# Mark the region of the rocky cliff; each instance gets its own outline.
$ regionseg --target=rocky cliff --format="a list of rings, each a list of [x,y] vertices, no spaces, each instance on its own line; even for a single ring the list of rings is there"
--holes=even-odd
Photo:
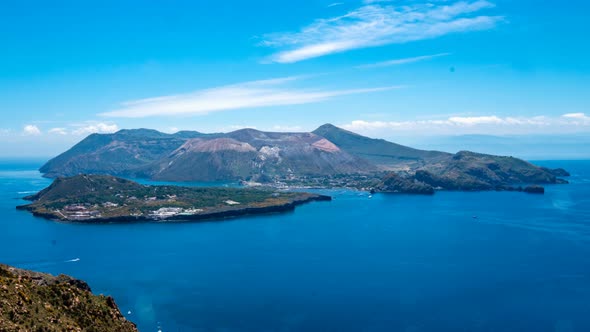
[[[12,332],[23,331],[85,331],[104,332],[111,331],[130,332],[137,331],[136,326],[123,317],[113,298],[100,295],[93,295],[90,288],[85,282],[63,275],[55,277],[47,274],[18,269],[0,264],[0,331]]]

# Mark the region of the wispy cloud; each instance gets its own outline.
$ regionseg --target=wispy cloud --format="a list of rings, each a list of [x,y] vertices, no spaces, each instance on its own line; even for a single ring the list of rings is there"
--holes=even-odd
[[[361,65],[356,67],[360,69],[373,68],[393,66],[414,63],[429,60],[440,57],[448,56],[452,53],[440,53],[438,54],[428,55],[391,60],[370,64]]]
[[[48,131],[49,134],[62,135],[67,135],[68,133],[67,129],[65,128],[53,128]]]
[[[342,2],[337,2],[333,3],[330,4],[326,6],[329,7],[327,8],[343,5],[344,3]]]
[[[453,33],[489,29],[494,27],[504,18],[500,16],[475,15],[482,10],[492,8],[496,5],[484,0],[476,1],[461,1],[443,4],[427,3],[399,6],[375,3],[378,1],[365,1],[367,4],[342,16],[325,19],[320,19],[294,33],[274,33],[263,36],[262,46],[277,48],[279,51],[271,56],[270,61],[278,63],[292,63],[322,56],[351,50],[397,43],[402,43],[433,38]]]
[[[393,2],[393,0],[363,0],[364,5],[365,4],[369,4],[382,3]]]
[[[385,91],[400,88],[399,86],[393,86],[372,88],[337,90],[324,90],[296,88],[287,84],[291,82],[302,78],[300,77],[286,77],[276,79],[248,82],[201,90],[190,93],[152,98],[127,102],[123,104],[122,108],[99,114],[106,117],[139,118],[157,116],[186,115],[201,115],[221,111],[250,108],[305,104],[320,102],[339,96]]]
[[[63,127],[56,127],[45,130],[41,130],[37,125],[31,124],[24,126],[21,131],[16,131],[9,129],[0,129],[0,136],[40,136],[41,140],[50,136],[55,138],[62,136],[70,136],[76,138],[75,136],[85,136],[94,133],[112,133],[118,131],[119,129],[118,125],[110,122],[86,121],[79,123],[62,123]]]
[[[85,136],[94,133],[112,133],[118,131],[119,129],[117,125],[113,123],[109,123],[92,121],[86,121],[88,122],[68,124],[68,127],[58,127],[52,128],[47,131],[48,134],[62,136],[70,135],[77,136]]]
[[[41,130],[35,125],[28,125],[24,126],[22,134],[26,136],[38,136],[42,134]]]
[[[493,134],[570,133],[576,131],[590,131],[590,116],[583,113],[574,113],[558,116],[506,117],[500,117],[495,115],[481,116],[455,116],[444,119],[438,119],[407,121],[378,121],[356,120],[341,126],[352,131],[363,133],[380,133],[384,134],[391,133],[412,135],[459,134]]]

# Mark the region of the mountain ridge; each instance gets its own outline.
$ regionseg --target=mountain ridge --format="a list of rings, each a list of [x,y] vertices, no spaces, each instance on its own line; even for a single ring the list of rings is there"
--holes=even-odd
[[[206,134],[194,131],[184,131],[173,134],[167,134],[148,129],[122,130],[112,134],[92,134],[69,150],[47,162],[40,170],[47,177],[70,176],[80,174],[104,174],[178,182],[201,181],[239,181],[300,184],[312,182],[323,184],[322,177],[338,178],[334,186],[350,186],[343,175],[354,175],[387,181],[390,185],[397,184],[402,188],[423,188],[422,184],[448,190],[488,190],[518,183],[542,184],[563,183],[557,176],[568,176],[564,173],[542,168],[517,158],[488,155],[465,151],[454,154],[438,151],[416,149],[384,140],[366,137],[330,124],[325,124],[310,132],[268,132],[247,128],[225,133]],[[366,188],[376,183],[371,180],[355,181],[354,188]],[[403,174],[401,178],[391,176],[391,172]]]
[[[373,162],[385,170],[395,170],[400,168],[416,166],[423,162],[437,159],[450,155],[444,152],[421,150],[390,142],[383,139],[375,139],[363,136],[358,134],[335,126],[331,124],[324,124],[312,132],[334,142],[350,153]],[[397,167],[391,167],[392,164],[397,164]]]

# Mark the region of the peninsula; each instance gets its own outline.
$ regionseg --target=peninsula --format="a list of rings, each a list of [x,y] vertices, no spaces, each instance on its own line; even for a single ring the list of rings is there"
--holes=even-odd
[[[330,201],[332,197],[308,193],[246,188],[165,186],[143,185],[136,182],[107,175],[78,175],[72,177],[55,179],[50,186],[36,194],[25,198],[33,203],[17,207],[17,209],[27,210],[38,216],[55,220],[94,223],[162,221],[191,221],[232,218],[241,216],[292,211],[296,206],[313,201]]]

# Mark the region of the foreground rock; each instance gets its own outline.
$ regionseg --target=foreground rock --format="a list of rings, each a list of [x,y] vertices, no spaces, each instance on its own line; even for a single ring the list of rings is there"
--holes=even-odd
[[[12,332],[23,331],[115,331],[128,332],[137,331],[136,325],[126,320],[111,297],[92,295],[90,288],[85,282],[63,275],[57,277],[41,273],[18,269],[0,264],[0,331]]]
[[[330,201],[332,197],[300,192],[287,192],[257,189],[165,186],[147,186],[128,180],[106,175],[79,175],[73,177],[56,179],[49,187],[34,195],[24,198],[34,202],[27,205],[17,207],[17,209],[27,210],[38,216],[56,220],[99,223],[116,222],[165,221],[192,221],[231,218],[242,216],[293,211],[296,206],[313,201]]]

